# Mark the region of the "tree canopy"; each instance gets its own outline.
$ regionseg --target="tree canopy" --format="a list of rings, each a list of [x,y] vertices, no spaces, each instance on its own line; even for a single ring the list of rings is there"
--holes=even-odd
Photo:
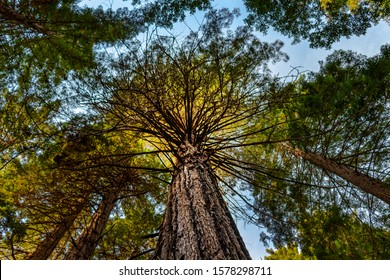
[[[249,254],[237,228],[231,212],[264,229],[259,237],[268,248],[268,259],[388,259],[390,226],[389,145],[389,116],[390,46],[382,46],[380,53],[371,57],[345,50],[335,51],[320,63],[320,71],[279,77],[270,71],[269,64],[288,60],[282,41],[262,42],[256,30],[266,32],[270,27],[296,40],[309,40],[312,46],[328,48],[342,37],[364,34],[370,26],[389,18],[389,1],[243,1],[249,12],[245,25],[237,26],[233,23],[240,15],[238,10],[212,9],[212,0],[180,1],[167,0],[145,1],[125,1],[120,9],[81,6],[81,1],[21,1],[0,1],[0,187],[0,259],[250,259]],[[199,10],[206,10],[203,20],[183,34],[176,35],[174,23]]]
[[[389,21],[390,5],[389,0],[375,1],[345,0],[300,1],[289,1],[285,0],[279,1],[259,1],[245,0],[245,4],[250,14],[247,21],[257,26],[259,30],[265,32],[271,27],[285,35],[292,37],[295,43],[305,40],[310,42],[311,47],[322,47],[329,48],[342,37],[350,37],[354,35],[364,35],[369,28],[381,21]]]

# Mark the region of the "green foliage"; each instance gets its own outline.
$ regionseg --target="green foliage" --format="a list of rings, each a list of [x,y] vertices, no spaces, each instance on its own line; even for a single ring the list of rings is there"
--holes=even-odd
[[[99,259],[150,259],[150,249],[154,249],[157,241],[155,237],[146,238],[149,234],[154,234],[162,222],[162,213],[155,212],[159,206],[147,197],[137,197],[133,198],[125,199],[120,203],[120,209],[118,209],[107,225],[107,231],[95,251],[94,258]]]
[[[285,35],[292,37],[296,43],[303,39],[310,42],[311,47],[323,47],[330,48],[333,43],[338,41],[342,37],[349,37],[353,35],[364,35],[367,29],[376,24],[381,20],[388,20],[390,3],[386,0],[378,1],[359,1],[358,5],[355,1],[340,0],[334,1],[290,1],[286,0],[278,1],[263,1],[245,0],[245,4],[250,13],[247,20],[251,24],[255,24],[260,31],[265,32],[271,27]]]
[[[389,137],[388,133],[389,129],[388,108],[390,72],[390,66],[389,46],[383,46],[380,55],[369,58],[350,52],[338,51],[332,54],[322,65],[319,73],[311,75],[306,79],[299,80],[295,89],[297,93],[292,106],[286,109],[292,121],[296,117],[297,121],[293,121],[290,131],[293,135],[304,130],[308,138],[292,142],[303,149],[311,149],[329,158],[333,158],[341,162],[358,169],[373,172],[381,169],[383,164],[386,160],[386,153]],[[377,172],[374,177],[385,179],[386,175]],[[296,129],[298,124],[301,129]]]
[[[12,252],[10,256],[4,256],[3,252],[0,257],[1,258],[11,258],[15,259],[17,252],[14,251],[19,248],[15,248],[15,244],[19,243],[26,235],[26,225],[18,214],[16,207],[14,206],[12,202],[10,190],[5,190],[6,186],[3,186],[3,189],[0,189],[0,246],[2,252],[7,250],[11,250]]]
[[[50,234],[82,205],[82,209],[73,225],[69,226],[52,258],[62,258],[71,241],[70,237],[76,238],[81,229],[85,227],[103,195],[109,192],[119,192],[118,203],[118,209],[123,212],[125,205],[132,214],[120,215],[111,215],[109,226],[116,225],[114,230],[119,229],[124,232],[127,225],[135,228],[131,236],[124,237],[117,240],[117,246],[125,247],[124,242],[129,242],[136,252],[147,246],[149,241],[140,238],[145,232],[149,233],[157,229],[160,216],[154,213],[162,201],[161,194],[164,190],[164,184],[161,179],[168,180],[162,175],[141,171],[154,166],[157,159],[150,158],[144,151],[142,143],[138,143],[127,134],[104,136],[100,134],[93,134],[97,126],[85,126],[74,123],[55,136],[67,142],[50,145],[40,153],[24,156],[22,161],[18,157],[4,168],[0,174],[0,184],[8,196],[6,204],[2,203],[2,225],[6,230],[2,231],[4,237],[0,242],[3,254],[2,258],[11,258],[22,259],[30,255],[40,243],[50,236]],[[132,255],[113,250],[110,254],[111,258],[127,258]],[[146,219],[136,228],[131,224],[140,222],[142,218]],[[142,170],[137,169],[142,163]],[[120,220],[117,227],[115,220]],[[12,237],[12,244],[8,241]],[[126,221],[131,218],[135,221]],[[153,207],[147,205],[153,203]]]
[[[124,180],[118,208],[124,215],[112,215],[109,226],[115,225],[105,237],[114,240],[122,251],[111,251],[109,255],[97,252],[100,258],[127,258],[155,245],[152,240],[143,240],[140,236],[156,231],[160,220],[163,183],[169,180],[169,175],[155,173],[168,170],[156,163],[155,154],[134,135],[118,132],[106,135],[101,131],[110,131],[110,119],[102,116],[88,115],[72,118],[74,104],[68,95],[62,95],[74,81],[72,75],[80,77],[84,71],[94,66],[96,48],[122,44],[126,40],[135,36],[150,24],[169,26],[175,21],[183,17],[188,8],[193,13],[198,7],[206,8],[209,1],[158,1],[152,4],[136,1],[132,10],[125,8],[114,11],[100,7],[94,9],[78,6],[79,1],[53,1],[3,1],[0,8],[1,22],[0,52],[1,72],[0,120],[2,128],[0,135],[0,152],[2,163],[0,171],[1,193],[1,221],[2,233],[0,244],[4,258],[24,258],[32,253],[42,241],[49,237],[67,216],[71,215],[81,203],[85,204],[81,213],[59,243],[53,258],[61,258],[69,247],[70,237],[75,237],[80,229],[87,223],[95,205],[99,203],[100,196],[114,188],[119,179]],[[134,248],[131,252],[125,252],[127,246]],[[116,237],[109,237],[114,231]],[[131,232],[128,227],[135,228]],[[153,169],[150,173],[143,172]],[[103,119],[106,123],[99,123]]]
[[[389,244],[390,233],[388,225],[384,227],[374,227],[365,222],[361,222],[354,213],[350,215],[343,213],[339,207],[334,206],[324,211],[316,211],[311,215],[302,217],[299,232],[300,246],[302,250],[302,254],[311,258],[322,259],[387,259],[390,257]]]
[[[288,243],[286,246],[278,247],[277,250],[267,249],[268,256],[265,257],[266,260],[307,260],[311,259],[326,260],[355,259],[388,259],[390,254],[388,243],[390,232],[388,227],[382,228],[375,228],[366,223],[362,223],[354,214],[348,215],[342,212],[340,207],[334,206],[326,210],[318,210],[311,214],[307,213],[303,215],[300,219],[298,230],[298,241],[292,245]]]
[[[1,50],[0,55],[1,59],[9,62],[20,59],[32,61],[38,68],[54,71],[63,76],[67,71],[92,66],[94,57],[94,46],[104,44],[114,44],[133,37],[145,29],[146,25],[153,24],[160,26],[170,26],[179,19],[183,19],[186,11],[195,12],[197,8],[204,9],[209,7],[209,1],[204,0],[188,1],[180,1],[162,0],[149,4],[142,1],[133,1],[132,10],[125,7],[117,10],[105,9],[101,6],[95,8],[79,7],[79,0],[30,1],[3,1],[0,13],[3,19],[0,23],[0,30],[2,34],[0,41]],[[10,64],[8,68],[10,69],[18,64]]]
[[[95,259],[148,258],[147,251],[155,247],[156,239],[142,237],[158,231],[164,209],[166,185],[175,162],[173,157],[184,140],[203,147],[220,177],[234,177],[249,184],[254,197],[253,209],[259,216],[258,222],[267,228],[269,235],[263,234],[262,241],[273,243],[278,250],[270,250],[267,259],[389,259],[389,211],[383,203],[351,187],[348,183],[294,157],[276,142],[288,141],[292,146],[315,152],[362,172],[388,182],[389,113],[390,47],[384,45],[380,55],[370,58],[346,51],[337,51],[326,59],[318,73],[311,73],[282,88],[270,74],[266,63],[288,58],[281,52],[282,42],[264,43],[255,37],[249,26],[229,30],[237,11],[212,11],[206,15],[206,23],[183,39],[153,35],[147,43],[132,39],[139,33],[160,26],[170,28],[174,22],[199,9],[208,9],[212,2],[208,0],[176,1],[171,0],[131,1],[132,7],[117,10],[81,7],[74,0],[36,1],[3,1],[0,10],[0,159],[0,246],[3,258],[21,259],[31,254],[80,203],[85,203],[75,222],[66,231],[51,258],[63,258],[72,242],[85,227],[105,194],[120,188],[120,196],[94,255]],[[371,26],[389,15],[389,1],[248,1],[246,4],[251,14],[248,20],[264,32],[271,26],[297,40],[308,39],[314,47],[329,47],[342,36],[361,35]],[[117,57],[109,50],[110,45],[120,50]],[[76,116],[81,100],[84,111]]]
[[[265,260],[305,260],[304,256],[300,253],[296,244],[292,244],[294,245],[288,245],[285,247],[281,247],[276,250],[271,249],[267,249],[266,251],[269,255],[265,257]]]
[[[6,165],[11,161],[22,154],[26,154],[39,152],[46,143],[50,142],[51,136],[55,134],[56,130],[53,121],[60,107],[60,102],[56,100],[45,99],[36,95],[30,94],[26,95],[19,90],[11,91],[7,89],[3,89],[0,93],[0,125],[2,128],[0,132],[0,169]],[[32,85],[29,91],[34,89]]]
[[[306,75],[272,93],[272,102],[269,118],[287,120],[277,127],[272,135],[281,142],[270,147],[248,147],[244,159],[262,167],[248,175],[255,199],[254,207],[258,214],[258,220],[268,231],[260,236],[265,244],[272,242],[276,249],[296,242],[305,257],[323,259],[386,259],[388,243],[386,240],[389,214],[388,206],[381,201],[355,188],[347,182],[303,160],[294,154],[293,146],[305,151],[312,151],[324,157],[379,179],[384,183],[389,178],[387,169],[389,137],[389,114],[388,110],[389,90],[389,46],[383,46],[380,55],[370,58],[350,52],[338,51],[329,56],[321,66],[320,72]]]
[[[177,22],[179,20],[184,20],[188,12],[192,14],[199,10],[207,10],[212,7],[211,2],[214,0],[159,0],[151,1],[133,0],[132,3],[136,8],[135,16],[138,12],[139,13],[143,14],[143,19],[145,23],[153,23],[158,26],[171,28],[173,23]]]
[[[43,65],[50,69],[62,68],[66,71],[87,65],[92,62],[94,44],[112,43],[132,37],[140,32],[146,22],[142,21],[142,13],[137,14],[123,8],[117,11],[104,10],[101,6],[95,9],[77,6],[79,0],[67,1],[58,0],[54,1],[22,1],[16,2],[12,1],[5,1],[0,10],[3,20],[0,26],[3,35],[1,43],[3,47],[10,46],[2,49],[2,55],[13,54],[17,55],[20,51],[24,55],[30,55],[35,63]],[[18,48],[18,52],[11,52],[12,48]],[[5,58],[9,60],[13,56]],[[46,66],[57,66],[56,68]]]

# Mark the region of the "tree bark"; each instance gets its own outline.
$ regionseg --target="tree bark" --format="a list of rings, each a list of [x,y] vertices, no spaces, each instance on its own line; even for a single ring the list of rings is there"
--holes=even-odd
[[[390,204],[390,187],[383,182],[379,180],[364,174],[345,165],[337,162],[334,160],[326,158],[318,154],[311,152],[304,151],[296,148],[294,149],[288,146],[286,147],[297,156],[298,156],[325,170],[335,174],[340,177],[346,180],[359,188],[363,191],[368,193],[372,195],[389,204]]]
[[[115,205],[115,203],[118,198],[118,192],[111,192],[104,196],[102,201],[98,207],[92,218],[85,228],[81,234],[74,243],[72,248],[66,255],[64,259],[69,260],[77,260],[90,259],[92,256],[105,228],[110,215]]]
[[[27,257],[27,259],[34,260],[44,260],[48,259],[58,244],[65,234],[73,224],[76,219],[82,210],[85,206],[86,199],[83,202],[77,205],[76,209],[71,213],[63,218],[59,225],[45,238],[43,242],[39,244],[35,251],[31,255]]]
[[[214,260],[235,259],[251,259],[247,250],[224,200],[206,155],[196,147],[186,142],[178,153],[180,159],[172,182],[169,187],[167,206],[164,219],[160,233],[156,253],[156,259],[169,259],[197,260],[206,259]]]

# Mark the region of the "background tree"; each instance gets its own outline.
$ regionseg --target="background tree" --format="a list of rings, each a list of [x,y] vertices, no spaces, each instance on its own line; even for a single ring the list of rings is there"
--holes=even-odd
[[[298,89],[302,94],[297,99],[303,102],[289,114],[297,116],[306,121],[290,122],[290,132],[311,135],[318,134],[318,137],[311,137],[303,141],[296,141],[294,145],[307,152],[313,152],[354,171],[356,179],[359,173],[375,177],[366,185],[373,190],[378,182],[378,189],[382,190],[383,196],[378,193],[375,195],[386,202],[387,182],[386,162],[388,155],[388,110],[387,106],[389,97],[388,88],[388,79],[390,71],[388,67],[389,55],[389,46],[384,46],[379,56],[368,58],[348,52],[336,52],[329,57],[319,73],[311,77],[311,81],[302,81]],[[319,107],[320,103],[323,110],[314,114],[311,108]],[[362,191],[369,192],[368,188]]]
[[[275,90],[274,112],[268,116],[276,122],[282,119],[287,119],[286,125],[279,125],[273,132],[273,136],[287,141],[266,147],[248,148],[246,152],[254,172],[247,175],[248,181],[254,186],[255,206],[261,224],[265,226],[270,235],[262,234],[263,241],[272,241],[277,248],[296,242],[303,251],[304,246],[314,241],[307,234],[315,229],[308,224],[322,224],[313,220],[319,215],[324,215],[320,220],[325,221],[327,217],[335,223],[334,227],[318,230],[318,243],[312,246],[312,250],[326,247],[333,242],[338,243],[340,255],[331,254],[332,249],[323,254],[318,251],[305,256],[319,258],[385,258],[386,253],[377,248],[377,244],[382,244],[381,234],[388,232],[388,207],[386,197],[371,191],[377,187],[384,195],[388,190],[388,123],[388,47],[384,45],[380,55],[370,58],[353,53],[339,51],[332,54],[322,66],[320,72],[311,74],[285,86],[280,90]],[[363,187],[355,181],[340,174],[326,164],[321,164],[309,157],[309,155],[350,171],[358,179],[361,175],[371,179]],[[361,228],[370,228],[371,236],[363,236],[358,233]],[[370,246],[363,248],[353,241],[361,238]],[[271,185],[274,192],[264,191],[264,185]],[[262,173],[268,168],[271,179]],[[302,228],[307,226],[304,234],[300,235]],[[339,238],[340,230],[343,231],[343,238]],[[330,243],[320,245],[326,239]],[[340,220],[331,218],[333,214]],[[311,221],[303,226],[305,220]],[[320,237],[322,233],[328,236]]]
[[[142,208],[150,204],[153,198],[156,209],[160,201],[159,192],[162,184],[159,180],[160,175],[146,174],[148,159],[144,157],[142,161],[142,169],[137,169],[137,164],[133,159],[138,145],[128,137],[121,136],[114,147],[112,140],[116,138],[111,135],[107,138],[97,135],[90,135],[85,127],[76,132],[71,125],[61,139],[67,139],[66,143],[53,145],[35,157],[25,155],[22,161],[19,156],[1,172],[2,187],[8,194],[9,205],[13,205],[15,214],[21,226],[8,222],[4,223],[4,230],[14,234],[14,239],[11,245],[8,236],[1,242],[3,258],[52,259],[67,257],[73,259],[77,258],[88,259],[93,257],[93,252],[106,231],[116,227],[116,223],[110,222],[110,228],[106,226],[108,221],[115,218],[110,216],[114,207],[123,212],[121,203],[138,199],[139,203],[126,205],[126,211],[134,211],[141,214],[147,211]],[[138,226],[139,232],[134,231],[128,243],[138,244],[131,252],[116,252],[123,258],[128,258],[143,251],[144,247],[153,246],[155,241],[141,238],[142,236],[156,232],[160,215],[148,208],[148,218],[151,220],[142,227]],[[16,240],[16,233],[20,226],[24,235]],[[107,206],[104,212],[98,205],[103,203]],[[3,218],[9,220],[10,214],[5,212]],[[119,143],[126,143],[122,147]],[[111,198],[107,202],[105,198]]]

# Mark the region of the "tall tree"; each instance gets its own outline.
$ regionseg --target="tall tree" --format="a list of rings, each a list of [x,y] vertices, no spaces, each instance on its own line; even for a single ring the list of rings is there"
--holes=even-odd
[[[105,178],[99,182],[104,186],[99,186],[100,201],[96,207],[96,209],[86,225],[85,223],[82,233],[72,242],[71,248],[66,254],[64,259],[88,259],[92,258],[94,252],[104,234],[104,231],[114,208],[123,197],[136,196],[142,196],[149,192],[148,186],[140,177],[140,175],[133,171],[121,168],[117,170],[111,167],[108,167],[110,171],[99,169],[100,178]]]
[[[113,209],[118,198],[118,192],[112,189],[109,193],[103,196],[101,201],[92,217],[79,237],[73,242],[73,246],[71,250],[66,254],[65,259],[87,259],[91,258],[98,243],[99,242],[105,228],[110,215]]]
[[[260,223],[264,225],[272,236],[263,235],[264,241],[271,240],[278,247],[295,242],[305,242],[297,239],[298,226],[311,215],[330,211],[334,205],[342,205],[341,216],[348,215],[355,216],[356,231],[360,226],[370,228],[374,232],[380,232],[388,226],[388,166],[388,102],[389,98],[388,89],[388,46],[384,46],[379,55],[370,58],[350,52],[336,51],[322,64],[320,72],[307,75],[275,91],[269,118],[277,123],[286,120],[283,124],[277,126],[271,135],[277,144],[247,149],[248,157],[252,158],[250,165],[252,172],[245,177],[254,187],[255,204]],[[273,192],[263,190],[266,185],[271,185]],[[348,242],[349,237],[345,239],[336,242]],[[266,170],[269,176],[264,175]],[[265,120],[259,120],[259,124]],[[372,256],[376,254],[366,253]]]
[[[0,134],[2,163],[15,162],[0,170],[0,180],[4,186],[0,193],[0,224],[5,230],[0,243],[6,258],[143,258],[154,248],[156,259],[248,259],[249,255],[237,230],[223,195],[234,193],[245,199],[238,190],[247,183],[252,184],[255,201],[251,206],[260,216],[259,220],[269,230],[277,247],[296,242],[301,246],[311,237],[305,219],[315,222],[320,215],[339,217],[353,228],[349,237],[336,242],[367,239],[352,238],[352,231],[368,228],[374,241],[388,234],[383,230],[388,220],[385,214],[387,205],[366,193],[371,193],[386,201],[386,196],[372,192],[371,182],[378,182],[377,189],[387,194],[388,124],[388,47],[384,47],[381,55],[371,59],[345,52],[337,52],[324,64],[318,74],[311,74],[281,89],[267,70],[267,62],[287,58],[281,51],[282,42],[262,43],[254,36],[251,27],[229,28],[236,12],[212,11],[206,15],[206,23],[181,40],[156,28],[144,43],[129,39],[149,24],[168,26],[177,19],[183,18],[185,11],[208,7],[210,1],[133,1],[134,9],[113,11],[78,7],[75,1],[32,1],[31,7],[24,1],[2,1],[0,12],[3,16],[0,59],[4,62],[0,77],[4,87],[1,92],[0,119],[6,127]],[[365,7],[376,7],[374,1],[321,1],[321,7],[309,1],[307,5],[318,8],[328,16],[348,14],[336,22],[349,22],[363,10],[362,26],[377,19]],[[156,195],[147,187],[161,176],[150,172],[172,172],[165,199],[161,199],[161,187]],[[323,38],[312,37],[322,46],[352,32],[349,25],[335,35],[331,32]],[[166,202],[158,240],[141,238],[135,231],[153,237],[161,218],[159,208],[161,200]],[[123,185],[110,175],[110,171],[142,177],[141,183],[126,179]],[[96,48],[99,43],[120,43],[119,53]],[[82,110],[77,106],[57,100],[70,95],[84,102]],[[140,216],[152,219],[145,227],[133,227]],[[60,9],[74,22],[70,25],[59,20]],[[101,24],[101,30],[91,29],[92,24],[81,21],[88,18]],[[331,211],[336,203],[344,206],[340,215]],[[352,173],[368,179],[368,184],[360,184]],[[156,156],[161,164],[149,164],[149,156]],[[357,209],[356,220],[343,219]],[[329,246],[312,239],[310,244]],[[82,117],[70,119],[70,115],[79,113]],[[132,146],[142,142],[141,148]],[[230,183],[240,179],[239,185]],[[279,144],[287,142],[289,148]],[[31,236],[27,242],[22,237]]]
[[[380,55],[370,58],[347,52],[337,52],[330,56],[319,73],[314,75],[307,80],[299,82],[298,91],[302,93],[297,99],[296,108],[287,114],[306,120],[292,122],[290,130],[293,134],[307,135],[307,138],[292,142],[298,148],[297,155],[328,171],[338,175],[366,192],[370,193],[389,203],[386,167],[385,163],[388,156],[388,102],[389,98],[388,87],[388,79],[390,72],[388,65],[389,59],[389,47],[384,45]],[[316,108],[320,105],[323,109],[314,113],[312,108]],[[320,136],[310,137],[315,134],[320,134]]]
[[[98,77],[93,79],[103,82],[91,88],[89,100],[103,100],[94,104],[97,111],[107,112],[116,120],[115,129],[136,131],[158,149],[166,151],[167,158],[174,169],[172,181],[168,189],[168,199],[157,247],[156,258],[165,259],[248,259],[249,255],[223,199],[215,169],[223,160],[223,150],[241,146],[245,138],[245,125],[250,119],[263,113],[267,83],[270,78],[265,64],[270,60],[274,61],[285,57],[280,53],[281,41],[270,44],[260,42],[252,33],[250,28],[244,27],[225,33],[224,29],[229,27],[234,17],[227,9],[219,11],[212,11],[206,15],[206,24],[180,42],[171,37],[157,35],[153,40],[129,48],[127,53],[108,67],[103,63],[104,68],[96,72]],[[114,69],[114,73],[107,73],[105,69]]]
[[[17,247],[19,253],[11,257],[16,258],[47,259],[56,247],[66,232],[70,230],[79,213],[85,208],[88,201],[88,194],[92,191],[84,184],[80,183],[82,175],[79,177],[49,169],[42,161],[40,166],[35,158],[21,163],[16,159],[2,171],[0,180],[2,184],[2,189],[12,193],[11,199],[14,210],[20,218],[26,231],[27,240],[23,239],[8,248],[3,248],[2,252],[7,256]]]
[[[33,253],[28,256],[27,259],[36,260],[44,260],[49,259],[53,252],[57,247],[61,240],[65,235],[72,227],[74,223],[79,216],[82,211],[86,206],[88,201],[89,195],[83,194],[86,195],[73,210],[71,208],[71,212],[63,217],[55,228],[45,236],[41,243],[36,248]]]

